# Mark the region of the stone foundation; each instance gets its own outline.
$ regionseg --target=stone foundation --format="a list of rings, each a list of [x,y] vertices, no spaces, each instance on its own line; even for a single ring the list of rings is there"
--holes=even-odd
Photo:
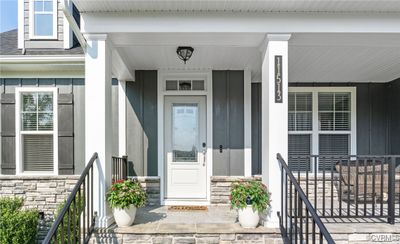
[[[21,197],[25,198],[24,209],[36,209],[40,212],[44,212],[45,221],[40,221],[38,240],[43,240],[54,219],[54,215],[60,205],[66,200],[79,178],[79,176],[10,176],[0,175],[0,197]]]
[[[247,243],[260,244],[284,244],[280,234],[265,234],[261,233],[249,234],[238,233],[220,234],[116,234],[112,233],[106,234],[96,233],[91,239],[89,243],[95,244],[100,243],[113,243],[117,244],[128,243],[133,244],[137,243],[160,244],[198,244],[202,243],[213,244]]]
[[[154,176],[140,176],[136,177],[132,177],[132,179],[138,180],[147,193],[148,197],[147,205],[153,206],[156,205],[160,205],[160,177]]]
[[[230,198],[229,200],[231,188],[232,183],[239,181],[255,181],[253,180],[261,181],[261,176],[248,177],[238,176],[212,176],[211,179],[211,204],[222,205],[230,204]]]

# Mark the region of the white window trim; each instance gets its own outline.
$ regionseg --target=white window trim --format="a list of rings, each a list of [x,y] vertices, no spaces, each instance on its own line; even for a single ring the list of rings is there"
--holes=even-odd
[[[312,138],[311,139],[311,155],[319,155],[319,134],[350,134],[350,155],[357,155],[357,122],[356,113],[357,115],[356,107],[356,87],[289,87],[289,92],[297,92],[312,93],[312,131],[289,131],[288,129],[288,134],[311,134]],[[320,131],[318,127],[318,92],[329,92],[338,93],[343,92],[350,93],[351,99],[351,131]]]
[[[58,175],[58,111],[57,107],[58,101],[58,89],[54,88],[22,87],[16,87],[15,90],[15,117],[16,139],[16,175]],[[53,134],[53,172],[39,171],[23,171],[22,152],[21,129],[21,93],[27,93],[30,92],[53,92],[53,132],[46,131],[30,132],[24,132],[24,134]]]
[[[52,0],[53,2],[53,35],[49,36],[38,36],[34,34],[34,1],[36,0],[29,0],[29,38],[31,39],[42,40],[53,39],[57,39],[58,37],[58,33],[57,29],[58,23],[58,1],[56,0]]]

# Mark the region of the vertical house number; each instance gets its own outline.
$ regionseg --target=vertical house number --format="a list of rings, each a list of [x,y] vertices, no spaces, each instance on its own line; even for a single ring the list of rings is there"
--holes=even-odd
[[[282,79],[282,56],[275,56],[275,103],[282,103],[283,101]]]

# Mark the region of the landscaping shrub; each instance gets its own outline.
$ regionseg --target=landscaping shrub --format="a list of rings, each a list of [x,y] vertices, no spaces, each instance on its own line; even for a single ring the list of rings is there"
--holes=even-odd
[[[27,244],[36,243],[37,234],[38,230],[38,210],[21,210],[22,205],[23,207],[24,200],[18,197],[12,198],[7,197],[5,198],[0,198],[0,243],[15,244]]]
[[[57,240],[60,240],[58,243],[73,243],[73,239],[75,235],[76,239],[76,243],[80,243],[79,240],[79,235],[80,223],[79,218],[81,215],[85,206],[85,201],[83,196],[80,201],[76,198],[75,197],[75,208],[73,207],[74,203],[72,203],[69,213],[70,213],[70,217],[69,224],[70,222],[70,227],[68,227],[68,215],[64,215],[63,221],[64,225],[59,227],[57,231]],[[60,214],[66,203],[66,200],[58,206],[57,212],[55,218],[56,219]],[[60,241],[63,239],[64,239],[64,241]]]

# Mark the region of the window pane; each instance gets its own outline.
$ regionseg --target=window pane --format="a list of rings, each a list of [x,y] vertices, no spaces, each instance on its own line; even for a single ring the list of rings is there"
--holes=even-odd
[[[290,92],[288,98],[288,110],[291,111],[295,111],[295,94],[296,93]]]
[[[183,80],[179,81],[179,90],[189,90],[193,89],[191,87],[191,81],[189,80],[185,81],[187,80]]]
[[[322,156],[319,161],[319,169],[331,170],[331,169],[338,161],[338,157],[341,157],[349,155],[350,143],[350,135],[319,135],[319,150],[320,150],[319,154]],[[332,157],[326,157],[329,156],[333,156],[337,158],[332,160]]]
[[[310,93],[296,93],[296,111],[312,111],[312,94]]]
[[[38,116],[38,130],[41,131],[49,131],[53,130],[53,114],[51,113],[39,113]]]
[[[28,93],[26,94],[22,94],[22,111],[32,111],[36,112],[37,106],[37,97],[36,93]]]
[[[34,3],[34,10],[37,11],[43,11],[43,1],[40,1],[36,0]]]
[[[311,135],[289,135],[288,142],[288,152],[289,158],[288,162],[289,164],[289,168],[290,168],[295,171],[309,171],[310,169],[310,160],[308,156],[311,154]]]
[[[53,111],[53,94],[51,93],[39,93],[38,96],[38,111],[41,112],[48,112]]]
[[[192,90],[204,90],[204,80],[193,80],[192,82],[193,88],[192,86]]]
[[[333,93],[319,93],[318,96],[318,105],[319,111],[333,111],[334,109],[334,105],[333,107],[334,101],[334,97]]]
[[[21,126],[22,127],[21,130],[24,131],[36,131],[37,129],[37,114],[35,113],[31,113],[31,112],[29,113],[23,113],[21,119],[22,119]]]
[[[23,148],[23,165],[24,171],[53,171],[53,135],[22,135]]]
[[[289,112],[288,121],[288,123],[289,131],[295,131],[295,113],[293,112]]]
[[[310,112],[297,112],[296,115],[296,130],[299,131],[311,131],[312,129],[312,113]]]
[[[173,158],[173,162],[197,162],[197,157],[199,141],[198,137],[199,133],[198,108],[197,104],[173,104],[172,113],[172,136]]]
[[[333,122],[334,113],[332,112],[320,112],[319,115],[319,129],[322,131],[330,131],[334,130],[334,120]]]
[[[167,80],[166,83],[166,90],[176,90],[178,89],[177,85],[177,81],[175,80]]]
[[[44,11],[51,12],[53,11],[53,2],[51,1],[44,1]]]
[[[346,131],[350,130],[350,112],[336,112],[335,115],[335,130],[338,131]]]
[[[35,14],[34,17],[34,34],[37,36],[52,36],[53,34],[53,15],[51,14]]]
[[[302,131],[312,131],[312,93],[289,93],[289,102],[288,100],[289,106],[288,105],[289,112],[289,130]]]
[[[335,93],[335,111],[350,111],[350,93]]]

